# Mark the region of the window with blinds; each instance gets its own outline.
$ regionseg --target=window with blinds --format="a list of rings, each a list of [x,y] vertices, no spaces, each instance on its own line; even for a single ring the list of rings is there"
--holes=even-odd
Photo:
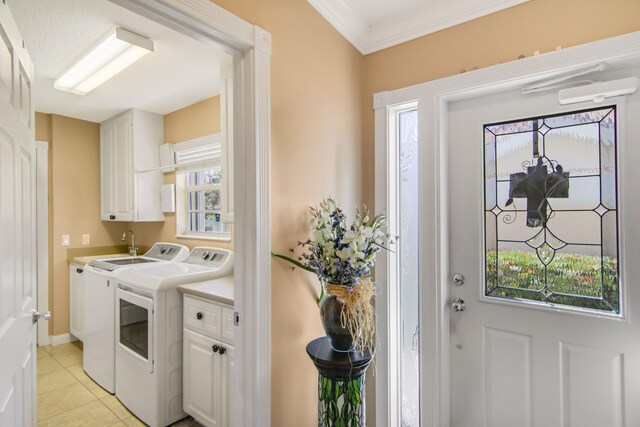
[[[177,172],[176,178],[177,192],[176,202],[180,206],[177,210],[177,234],[192,237],[230,237],[231,225],[223,223],[221,213],[224,195],[223,187],[222,152],[222,142],[218,139],[216,134],[207,137],[175,145],[174,149]]]

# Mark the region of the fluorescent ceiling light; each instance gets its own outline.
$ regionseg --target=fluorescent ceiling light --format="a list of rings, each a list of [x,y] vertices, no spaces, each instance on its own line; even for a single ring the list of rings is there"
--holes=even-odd
[[[155,50],[153,41],[117,26],[111,34],[72,65],[64,74],[54,81],[54,88],[81,95],[86,94],[147,54]]]

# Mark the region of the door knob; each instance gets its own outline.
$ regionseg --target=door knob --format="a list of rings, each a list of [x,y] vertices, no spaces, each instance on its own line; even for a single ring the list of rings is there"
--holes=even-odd
[[[453,312],[461,312],[465,310],[465,304],[463,300],[459,298],[456,298],[452,300],[451,308]]]
[[[37,323],[36,322],[41,319],[44,320],[49,320],[51,317],[51,313],[50,311],[40,312],[33,308],[32,313],[32,319],[33,323]]]
[[[460,286],[464,284],[465,282],[465,278],[463,274],[459,273],[455,273],[452,277],[452,281],[455,285]]]
[[[226,352],[226,348],[221,346],[220,346],[219,350],[219,354],[222,355]]]
[[[214,345],[212,346],[212,350],[213,352],[217,352],[222,348],[218,345]]]

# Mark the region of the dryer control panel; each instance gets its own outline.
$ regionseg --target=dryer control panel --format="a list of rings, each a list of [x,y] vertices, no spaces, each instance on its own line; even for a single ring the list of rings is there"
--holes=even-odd
[[[158,242],[143,256],[147,257],[165,261],[179,260],[184,257],[185,254],[188,253],[188,249],[186,246],[179,244]]]
[[[206,247],[195,247],[183,262],[192,264],[205,266],[214,268],[216,270],[232,268],[233,264],[233,253],[232,251],[220,248]]]

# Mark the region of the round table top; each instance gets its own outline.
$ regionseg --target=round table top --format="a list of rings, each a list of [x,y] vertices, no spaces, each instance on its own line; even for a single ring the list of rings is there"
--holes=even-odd
[[[366,349],[362,352],[358,351],[346,352],[342,352],[334,351],[330,345],[329,338],[325,336],[312,341],[306,346],[306,351],[320,373],[327,377],[334,378],[352,378],[361,375],[367,368],[373,359],[373,355]]]

